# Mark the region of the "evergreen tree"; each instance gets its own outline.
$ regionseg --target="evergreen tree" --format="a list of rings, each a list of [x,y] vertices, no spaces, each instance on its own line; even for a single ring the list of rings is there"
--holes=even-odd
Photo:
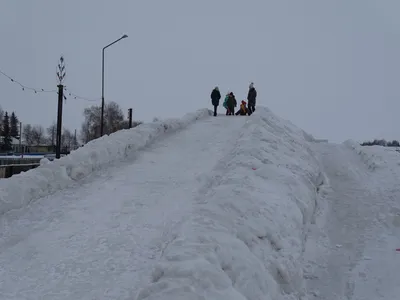
[[[0,105],[0,130],[1,132],[1,127],[4,115],[4,112],[2,108],[1,107]]]
[[[13,111],[10,118],[10,136],[15,138],[19,137],[19,128],[18,130],[19,121],[17,117]]]
[[[12,149],[12,142],[10,132],[10,122],[9,117],[7,112],[5,112],[3,119],[2,126],[1,135],[3,139],[2,144],[2,150],[4,151],[8,151]]]

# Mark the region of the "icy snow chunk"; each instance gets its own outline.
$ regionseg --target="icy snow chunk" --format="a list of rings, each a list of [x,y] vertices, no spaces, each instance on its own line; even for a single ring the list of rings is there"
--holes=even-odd
[[[259,107],[255,113],[249,118],[241,132],[235,133],[238,138],[234,146],[218,164],[213,173],[198,179],[204,185],[198,192],[198,200],[194,206],[192,213],[179,227],[174,240],[168,244],[148,286],[144,287],[137,296],[137,300],[213,299],[220,300],[227,299],[299,299],[305,296],[305,285],[302,261],[303,250],[309,225],[312,220],[317,196],[317,188],[321,183],[321,172],[310,143],[316,142],[313,138],[289,122],[279,118],[267,109]]]
[[[47,158],[42,158],[40,161],[40,165],[45,165],[51,163],[51,161]]]

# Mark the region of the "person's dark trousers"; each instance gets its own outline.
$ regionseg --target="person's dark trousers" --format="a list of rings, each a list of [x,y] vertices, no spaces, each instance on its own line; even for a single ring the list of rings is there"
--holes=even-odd
[[[248,106],[248,112],[250,116],[252,113],[254,113],[255,109],[255,105],[253,103],[249,103]]]
[[[214,116],[217,116],[217,107],[219,106],[215,105],[214,106]]]

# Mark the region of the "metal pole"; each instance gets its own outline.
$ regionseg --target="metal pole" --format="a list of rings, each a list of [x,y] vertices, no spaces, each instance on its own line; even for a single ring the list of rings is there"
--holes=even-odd
[[[61,155],[61,143],[62,119],[63,99],[63,85],[59,84],[61,85],[58,85],[58,107],[57,126],[56,146],[56,159],[59,159]]]
[[[22,122],[20,122],[19,135],[20,136],[19,141],[19,150],[21,153],[21,157],[23,156],[22,151]]]
[[[122,37],[109,44],[102,49],[102,100],[101,109],[100,132],[100,136],[103,136],[104,130],[104,89],[104,53],[105,49],[123,39],[128,37],[127,35],[123,35]]]
[[[75,128],[74,135],[74,150],[78,149],[77,148],[77,141],[76,134],[76,130]]]
[[[104,52],[105,48],[103,48],[102,53],[102,97],[101,112],[100,129],[100,137],[103,136],[104,122],[104,104],[105,106],[104,99]]]
[[[129,108],[128,113],[129,127],[129,129],[132,128],[132,108]]]

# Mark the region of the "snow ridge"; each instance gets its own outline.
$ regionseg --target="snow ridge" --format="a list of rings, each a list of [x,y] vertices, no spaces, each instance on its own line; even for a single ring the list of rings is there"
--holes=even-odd
[[[152,276],[152,282],[138,293],[137,300],[217,299],[221,300],[252,299],[299,299],[305,295],[305,282],[303,276],[303,254],[308,226],[312,221],[318,195],[317,188],[321,183],[320,166],[311,148],[312,137],[288,122],[279,118],[266,108],[259,107],[246,123],[241,132],[233,135],[236,140],[231,150],[217,165],[200,190],[193,211],[177,230],[177,234],[171,237]]]
[[[375,153],[369,153],[365,147],[360,145],[356,142],[353,140],[348,140],[344,142],[344,145],[353,150],[359,155],[362,160],[367,166],[372,171],[382,166],[384,162],[382,157],[378,157]],[[370,147],[383,147],[381,146],[367,146]]]
[[[378,169],[383,169],[387,168],[391,169],[396,168],[400,165],[400,150],[395,147],[385,147],[377,145],[371,146],[362,146],[351,139],[344,142],[345,145],[357,153],[370,170],[374,171]],[[396,160],[397,164],[393,164]]]
[[[45,161],[37,168],[0,181],[0,215],[1,215],[13,209],[17,209],[27,205],[32,201],[50,195],[58,190],[63,189],[69,186],[73,183],[89,175],[94,171],[108,166],[114,163],[134,157],[137,151],[146,147],[165,134],[172,133],[185,128],[189,125],[197,120],[211,116],[212,112],[207,109],[202,109],[193,113],[189,113],[179,119],[168,119],[163,121],[157,120],[151,123],[142,124],[135,128],[126,130],[122,130],[112,134],[92,141],[68,155],[50,163]]]

